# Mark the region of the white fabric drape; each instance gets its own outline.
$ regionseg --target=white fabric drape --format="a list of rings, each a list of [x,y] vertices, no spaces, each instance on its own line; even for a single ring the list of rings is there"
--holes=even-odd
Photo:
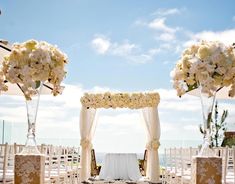
[[[91,157],[92,141],[95,131],[97,122],[95,116],[96,118],[96,109],[90,108],[89,109],[82,107],[80,114],[80,131],[81,139],[80,144],[82,149],[81,154],[81,167],[80,180],[83,181],[87,180],[90,176],[91,168]]]
[[[158,148],[160,145],[159,141],[160,137],[160,124],[158,115],[158,111],[157,107],[147,107],[142,109],[143,118],[145,123],[146,128],[147,140],[147,146],[146,144],[147,152],[147,166],[146,177],[148,177],[151,182],[155,183],[159,182],[160,178],[160,169],[158,152]]]
[[[110,180],[119,179],[126,180],[130,180],[137,181],[141,178],[141,174],[139,168],[137,156],[137,154],[127,153],[110,153],[105,155],[105,158],[102,164],[101,170],[100,172],[99,179]]]

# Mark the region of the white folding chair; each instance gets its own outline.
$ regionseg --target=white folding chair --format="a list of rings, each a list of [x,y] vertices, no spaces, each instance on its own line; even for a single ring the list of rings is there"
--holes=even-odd
[[[1,146],[0,166],[2,166],[0,172],[0,182],[4,184],[13,184],[14,182],[14,171],[12,167],[10,167],[12,163],[10,162],[9,161],[12,156],[11,155],[11,150],[13,154],[14,152],[7,143]]]
[[[235,182],[235,148],[234,146],[231,148],[227,148],[227,154],[224,172],[225,172],[224,175],[224,183],[229,184],[234,184]]]
[[[183,148],[170,148],[168,158],[165,158],[168,160],[167,163],[166,169],[164,170],[163,183],[172,184],[179,184],[180,182],[180,178],[177,176],[181,175],[179,174],[181,167],[180,169],[181,163],[181,149]]]

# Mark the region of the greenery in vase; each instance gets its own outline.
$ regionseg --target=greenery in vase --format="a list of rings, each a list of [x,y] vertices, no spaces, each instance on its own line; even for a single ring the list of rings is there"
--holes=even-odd
[[[225,136],[225,139],[223,141],[221,146],[223,147],[227,146],[231,148],[231,147],[235,145],[235,137],[231,137],[227,138]]]
[[[214,114],[214,118],[212,118],[212,113],[209,114],[208,117],[209,122],[206,123],[208,123],[208,127],[211,127],[211,147],[216,147],[220,146],[219,143],[223,137],[224,133],[226,130],[226,123],[225,121],[228,115],[228,110],[223,110],[223,112],[219,120],[218,104],[217,100],[215,104]],[[206,132],[203,128],[201,124],[200,127],[200,131],[204,136],[205,137]],[[209,125],[211,124],[212,126]]]

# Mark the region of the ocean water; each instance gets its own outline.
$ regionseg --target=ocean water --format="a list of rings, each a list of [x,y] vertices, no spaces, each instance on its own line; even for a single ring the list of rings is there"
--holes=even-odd
[[[19,123],[5,122],[4,126],[2,121],[0,121],[0,143],[4,143],[7,142],[10,144],[14,144],[15,142],[18,144],[25,144],[26,137],[27,125],[26,123]],[[163,166],[164,164],[164,152],[165,148],[171,148],[198,147],[202,142],[202,140],[160,140],[159,157],[160,164]],[[37,144],[50,144],[55,145],[72,146],[79,147],[80,145],[80,139],[79,137],[75,138],[45,138],[37,136]],[[95,146],[96,152],[96,159],[98,164],[102,164],[102,162],[106,153],[101,150],[98,150]],[[143,159],[144,149],[144,148],[135,150],[136,154],[137,152],[138,159]],[[128,152],[128,150],[120,150],[120,152]],[[4,131],[3,132],[3,127],[4,127]]]
[[[161,145],[159,149],[159,161],[161,166],[164,166],[165,161],[164,160],[164,150],[167,148],[188,148],[190,147],[195,148],[202,144],[202,140],[160,140]],[[96,155],[96,160],[98,164],[102,164],[103,161],[106,153],[102,152],[97,152]],[[137,153],[137,158],[139,159],[143,159],[144,157],[144,150],[143,153]]]

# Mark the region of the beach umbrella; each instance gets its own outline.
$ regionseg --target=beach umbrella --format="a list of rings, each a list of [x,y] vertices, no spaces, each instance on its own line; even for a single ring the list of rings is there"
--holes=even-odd
[[[228,96],[230,88],[231,87],[224,87],[220,89],[216,94],[216,99],[229,100],[227,99],[235,100],[235,95],[234,97],[230,97]],[[200,97],[200,88],[197,88],[188,92],[186,93],[193,96],[195,96]]]
[[[11,51],[11,44],[7,43],[9,42],[5,40],[0,40],[0,67],[1,69],[1,65],[5,56],[9,54]],[[8,84],[8,91],[4,92],[3,90],[1,93],[1,94],[10,95],[22,95],[23,97],[23,93],[19,87],[15,84],[8,83],[7,86]],[[52,87],[51,86],[49,83],[45,83],[42,89],[41,94],[51,94]]]
[[[11,51],[11,47],[8,43],[8,42],[4,40],[0,40],[0,62],[1,64],[3,60],[5,55],[9,54]]]

